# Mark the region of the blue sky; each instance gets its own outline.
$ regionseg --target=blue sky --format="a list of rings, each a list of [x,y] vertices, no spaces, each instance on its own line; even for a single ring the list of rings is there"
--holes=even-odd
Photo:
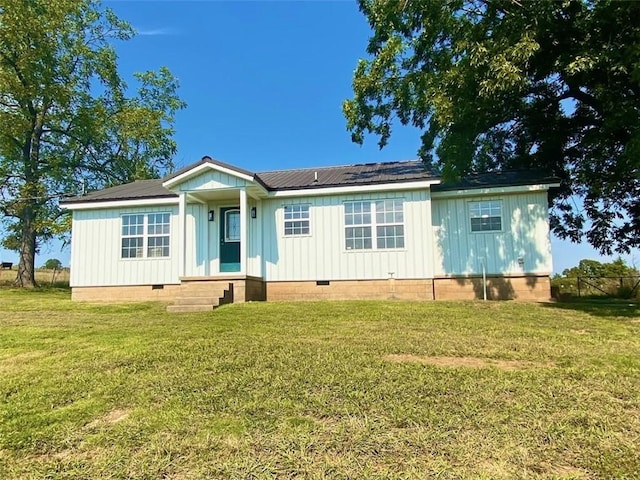
[[[130,80],[134,71],[157,70],[166,65],[180,81],[180,95],[189,105],[176,117],[177,167],[189,164],[207,155],[252,171],[411,159],[416,157],[420,133],[414,128],[396,128],[388,146],[380,152],[375,137],[368,138],[362,147],[352,143],[341,110],[342,101],[351,96],[352,75],[358,59],[364,56],[369,33],[368,25],[353,1],[139,1],[116,0],[103,2],[121,18],[130,22],[138,32],[136,39],[116,44],[121,75]],[[600,258],[596,252],[585,244],[577,245],[553,239],[554,270],[558,272],[575,265],[582,258]],[[67,266],[69,262],[69,248],[61,251],[58,243],[43,248],[36,262],[38,266],[50,258],[58,258]],[[17,261],[17,254],[0,249],[0,260]],[[636,251],[626,258],[640,264],[640,253]]]

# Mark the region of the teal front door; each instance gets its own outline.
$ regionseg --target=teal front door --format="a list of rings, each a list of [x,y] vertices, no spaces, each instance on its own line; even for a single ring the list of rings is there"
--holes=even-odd
[[[228,207],[226,208],[221,208],[220,237],[220,272],[240,272],[240,211],[238,207]]]

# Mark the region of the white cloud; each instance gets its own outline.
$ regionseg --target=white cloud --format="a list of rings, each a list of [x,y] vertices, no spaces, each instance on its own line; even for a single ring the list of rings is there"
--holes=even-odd
[[[179,33],[175,29],[169,28],[157,28],[155,29],[136,29],[137,35],[144,36],[165,36],[176,35]]]

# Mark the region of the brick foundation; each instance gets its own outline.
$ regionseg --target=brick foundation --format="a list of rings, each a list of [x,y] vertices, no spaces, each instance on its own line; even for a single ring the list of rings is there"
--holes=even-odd
[[[487,276],[487,299],[494,300],[546,301],[550,299],[550,280],[548,275],[541,276],[529,275],[527,276]],[[455,278],[437,278],[433,280],[436,300],[466,300],[483,299],[483,292],[482,277],[457,277]]]
[[[433,285],[431,279],[388,279],[386,280],[352,280],[328,281],[328,285],[321,282],[311,281],[285,282],[266,282],[266,300],[271,301],[327,300],[356,299],[394,299],[417,300],[433,300]]]
[[[211,278],[193,279],[183,280],[205,284],[221,282],[234,284],[234,302],[239,303],[247,301],[286,301],[359,299],[446,300],[474,300],[483,298],[482,277],[453,277],[429,279],[346,280],[319,281],[265,282],[258,277],[231,278]],[[77,301],[104,302],[130,302],[151,301],[174,302],[179,295],[182,285],[149,286],[72,287],[72,300]],[[540,276],[530,275],[528,276],[487,276],[487,299],[495,300],[545,301],[550,299],[550,280],[548,275]]]
[[[153,287],[151,285],[133,286],[74,287],[72,289],[72,301],[98,302],[140,302],[149,301],[174,302],[179,297],[182,288],[182,284],[172,284],[168,285],[160,285]],[[217,284],[227,288],[229,283],[233,283],[233,289],[234,303],[241,303],[247,301],[258,301],[266,299],[265,284],[261,278],[245,276],[241,278],[229,276],[230,277],[203,277],[183,278],[184,284],[189,283],[191,289],[196,284],[200,288],[215,291]]]
[[[75,301],[118,303],[116,302],[138,302],[151,301],[170,302],[175,301],[180,290],[180,285],[175,284],[165,285],[159,286],[154,289],[151,285],[137,286],[113,286],[91,287],[72,287],[72,300]]]

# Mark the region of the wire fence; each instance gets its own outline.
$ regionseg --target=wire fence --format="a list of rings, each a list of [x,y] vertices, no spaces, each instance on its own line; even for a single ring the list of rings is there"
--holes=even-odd
[[[640,276],[579,276],[575,277],[566,277],[554,279],[552,283],[552,290],[556,298],[569,297],[605,297],[627,299],[636,299],[640,298]]]

